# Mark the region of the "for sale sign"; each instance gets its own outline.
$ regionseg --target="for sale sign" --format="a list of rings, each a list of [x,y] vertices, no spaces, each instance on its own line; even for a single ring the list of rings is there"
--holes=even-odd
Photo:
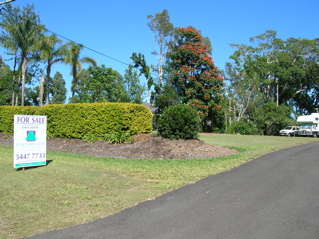
[[[47,118],[46,116],[26,115],[14,115],[14,168],[26,167],[35,166],[46,165],[46,138]]]

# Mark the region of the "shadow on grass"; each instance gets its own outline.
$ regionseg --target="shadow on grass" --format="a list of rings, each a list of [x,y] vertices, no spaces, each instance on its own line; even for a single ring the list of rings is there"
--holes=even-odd
[[[44,167],[47,166],[52,162],[54,161],[52,160],[47,160],[46,163],[46,165],[41,166],[37,166],[25,167],[17,168],[16,172],[17,171],[21,171],[35,169],[40,167]]]

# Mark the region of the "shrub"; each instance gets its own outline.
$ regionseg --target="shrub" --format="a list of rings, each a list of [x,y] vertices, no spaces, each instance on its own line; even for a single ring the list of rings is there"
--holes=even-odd
[[[229,132],[232,133],[238,133],[244,135],[256,135],[259,133],[258,129],[254,123],[255,122],[249,121],[241,120],[238,122],[234,122],[230,127]]]
[[[165,109],[158,121],[158,135],[164,138],[175,139],[198,139],[198,133],[201,120],[199,115],[193,107],[185,104],[179,104],[177,105],[171,106]]]

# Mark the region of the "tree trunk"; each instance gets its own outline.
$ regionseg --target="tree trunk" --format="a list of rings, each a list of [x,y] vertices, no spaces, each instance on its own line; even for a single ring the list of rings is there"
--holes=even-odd
[[[15,106],[18,106],[18,95],[16,95],[15,100]]]
[[[44,78],[44,73],[43,73],[40,79],[39,86],[39,106],[42,106],[43,104],[43,95],[44,91],[43,93],[44,89],[43,85],[44,83],[43,84]]]
[[[22,64],[22,72],[21,87],[21,106],[24,106],[24,102],[25,86],[25,79],[27,64],[27,58],[25,57],[23,57]]]
[[[12,91],[12,106],[14,106],[14,91]]]
[[[47,77],[46,84],[46,104],[50,104],[49,99],[49,94],[50,90],[49,92],[50,79],[50,75],[51,69],[49,64],[48,63],[47,70],[47,75],[46,79]]]
[[[13,69],[12,80],[12,106],[14,106],[14,104],[15,98],[14,100],[15,94],[15,83],[16,77],[15,79],[16,74],[16,70],[17,58],[17,52],[15,52],[14,63]]]

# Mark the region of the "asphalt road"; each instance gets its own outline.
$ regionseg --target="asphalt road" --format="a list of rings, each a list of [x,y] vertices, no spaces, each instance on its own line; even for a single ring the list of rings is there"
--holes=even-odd
[[[74,238],[97,239],[103,238],[112,239],[175,239],[179,238],[188,239],[213,239],[217,238],[224,239],[247,239],[251,238],[256,239],[281,239],[285,238],[319,239],[319,143],[313,143],[279,151],[263,156],[237,168],[202,180],[194,184],[186,186],[163,195],[153,200],[144,202],[134,207],[129,208],[111,216],[88,223],[60,230],[52,231],[36,235],[29,238],[36,239]]]

